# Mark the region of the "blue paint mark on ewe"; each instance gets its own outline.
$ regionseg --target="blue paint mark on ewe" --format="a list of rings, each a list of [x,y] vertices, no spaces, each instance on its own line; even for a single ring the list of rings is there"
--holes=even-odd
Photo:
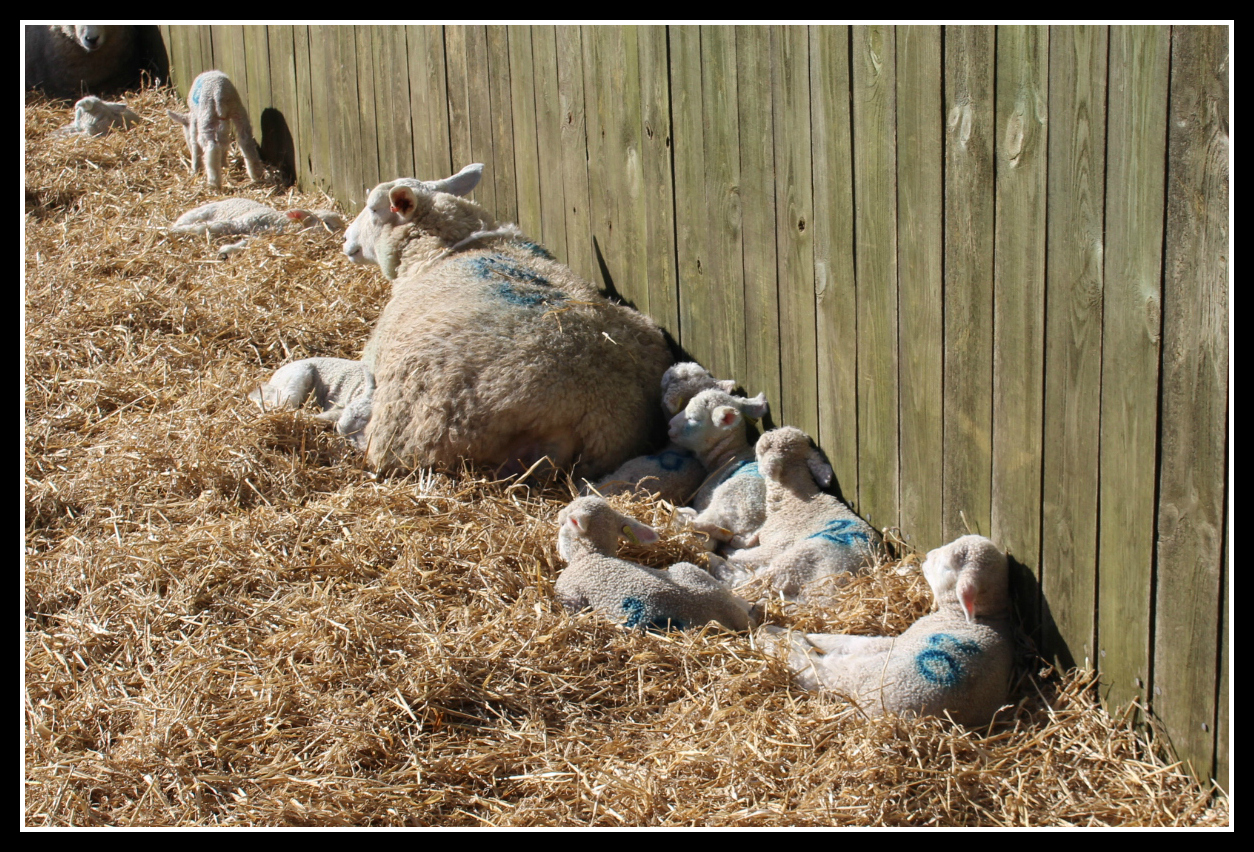
[[[915,658],[916,667],[921,676],[931,683],[945,687],[953,687],[961,683],[967,673],[958,657],[975,656],[982,650],[978,644],[959,639],[950,634],[938,633],[929,637],[927,641],[929,647],[918,653]]]
[[[553,255],[546,249],[542,246],[534,242],[526,240],[519,240],[514,243],[532,254],[540,258],[551,260],[555,259]]]
[[[480,279],[497,281],[496,294],[511,304],[524,307],[561,304],[566,298],[550,288],[550,283],[545,277],[517,264],[500,254],[471,257],[465,262]]]
[[[819,538],[846,547],[853,547],[859,542],[870,544],[870,540],[862,524],[858,521],[846,519],[836,519],[828,522],[822,530],[807,537],[811,539]]]
[[[655,461],[663,470],[670,471],[676,471],[686,467],[693,461],[693,457],[691,453],[686,451],[682,452],[668,449],[657,454],[648,456],[649,459]]]

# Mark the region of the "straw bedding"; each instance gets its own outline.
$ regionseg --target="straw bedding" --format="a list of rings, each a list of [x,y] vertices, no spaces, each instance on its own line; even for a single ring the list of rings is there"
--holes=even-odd
[[[700,825],[723,826],[956,825],[1226,825],[1228,809],[1171,764],[1130,723],[1107,716],[1084,672],[1043,678],[1028,650],[1004,720],[989,730],[956,730],[940,720],[867,719],[838,697],[805,693],[747,637],[710,630],[667,634],[627,632],[595,615],[568,616],[554,601],[556,515],[571,491],[493,483],[469,470],[376,479],[344,440],[305,413],[257,411],[246,392],[293,358],[357,355],[389,290],[378,271],[348,265],[334,236],[316,231],[260,237],[227,261],[218,261],[214,241],[164,233],[177,214],[219,196],[188,175],[181,131],[164,115],[174,96],[151,89],[127,98],[142,126],[102,138],[50,139],[70,109],[35,97],[26,105],[25,330],[25,821],[27,825]],[[900,631],[926,611],[929,596],[915,555],[852,582],[838,611],[771,606],[769,620],[813,631]],[[249,184],[233,156],[226,191],[279,206],[328,206],[325,198]],[[695,540],[671,535],[649,564],[701,559]],[[645,522],[665,523],[664,505],[614,501]]]

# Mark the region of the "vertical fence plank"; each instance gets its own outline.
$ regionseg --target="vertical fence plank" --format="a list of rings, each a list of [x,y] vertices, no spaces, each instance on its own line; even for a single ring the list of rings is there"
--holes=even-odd
[[[422,177],[415,170],[413,121],[410,100],[410,67],[406,27],[398,26],[377,27],[374,36],[374,51],[368,58],[372,67],[377,128],[378,168],[378,183],[404,177]]]
[[[1097,595],[1098,664],[1108,691],[1106,698],[1112,708],[1148,698],[1155,475],[1156,471],[1162,257],[1170,33],[1166,27],[1112,27],[1110,34],[1107,153],[1101,401],[1099,573]]]
[[[946,78],[945,301],[943,536],[948,541],[969,531],[988,535],[991,529],[991,436],[993,245],[993,33],[992,27],[945,27]]]
[[[815,208],[814,261],[818,363],[818,394],[820,414],[819,442],[829,456],[845,498],[856,501],[859,493],[857,395],[857,307],[854,265],[854,224],[850,61],[850,27],[810,27],[811,138]]]
[[[562,173],[567,254],[567,263],[579,274],[591,281],[596,280],[596,267],[591,238],[589,188],[582,38],[582,30],[577,27],[559,27],[555,32],[561,127]]]
[[[295,56],[292,27],[284,25],[267,26],[268,63],[270,71],[272,105],[278,112],[291,138],[293,162],[276,164],[293,171],[286,178],[297,181],[307,180],[308,176],[300,169],[300,159],[304,143],[300,136],[299,120],[300,100],[297,95]]]
[[[996,182],[995,264],[993,302],[994,330],[992,404],[993,426],[991,537],[1008,552],[1017,570],[1012,571],[1012,588],[1027,632],[1037,634],[1040,620],[1040,509],[1044,379],[1045,286],[1048,60],[1048,27],[1004,26],[997,29],[997,85],[995,130]]]
[[[562,110],[558,72],[556,35],[554,26],[536,26],[531,28],[535,94],[537,164],[540,199],[540,224],[537,236],[554,256],[562,260],[568,260],[565,226],[565,199],[563,182],[562,133],[565,115]]]
[[[1229,679],[1231,662],[1230,653],[1230,580],[1229,559],[1230,549],[1225,545],[1223,572],[1223,595],[1221,601],[1221,623],[1222,641],[1219,662],[1219,676],[1220,680],[1218,693],[1216,731],[1216,755],[1214,780],[1226,794],[1231,794],[1229,720],[1230,712]]]
[[[601,281],[644,312],[649,313],[645,260],[642,184],[639,56],[635,28],[611,27],[586,28],[583,40],[588,134],[588,172],[591,208],[590,217]]]
[[[310,27],[293,25],[292,34],[296,93],[300,107],[298,115],[299,132],[294,134],[303,147],[298,147],[297,154],[298,173],[307,189],[318,186],[325,173],[316,171],[314,151],[318,144],[314,130],[313,111],[316,98],[312,80],[310,64]]]
[[[670,30],[671,96],[674,142],[677,272],[680,291],[679,318],[679,340],[686,353],[710,368],[712,352],[708,343],[714,335],[711,321],[717,297],[714,282],[708,280],[704,268],[708,228],[705,198],[705,152],[702,107],[701,32],[696,26],[672,26]],[[684,215],[685,211],[693,211],[693,215]]]
[[[775,138],[772,95],[772,75],[771,28],[743,25],[736,28],[736,45],[741,197],[748,200],[741,210],[745,320],[745,355],[743,372],[735,377],[750,395],[765,392],[778,424],[782,397],[779,289],[777,281],[775,186]]]
[[[915,547],[925,550],[942,545],[942,493],[937,486],[942,480],[943,426],[943,249],[944,245],[943,112],[941,28],[914,26],[897,29],[897,107],[898,255],[899,281],[900,473],[901,527]]]
[[[859,27],[853,33],[854,196],[856,223],[858,406],[859,491],[856,498],[858,511],[876,528],[898,524],[897,357],[896,160],[895,146],[896,114],[895,34],[890,27]]]
[[[485,28],[487,62],[486,66],[491,142],[494,152],[494,162],[490,177],[495,183],[496,202],[492,211],[499,221],[518,222],[518,190],[513,156],[514,142],[513,118],[510,106],[510,72],[506,27],[495,25]]]
[[[260,124],[262,112],[272,104],[267,27],[259,25],[240,26],[242,37],[243,56],[248,76],[248,88],[245,98],[255,136],[261,142],[261,133]]]
[[[479,162],[485,165],[483,180],[476,189],[474,198],[500,220],[508,221],[498,202],[496,174],[498,170],[497,159],[493,144],[493,127],[489,89],[481,78],[488,70],[488,50],[486,33],[483,27],[477,26],[458,27],[464,37],[463,66],[459,71],[462,80],[460,88],[464,87],[468,124],[466,137],[469,147],[465,155],[465,162]],[[449,129],[453,144],[458,142]]]
[[[368,157],[377,158],[377,149],[367,151],[361,142],[363,136],[360,126],[360,112],[356,82],[357,63],[355,27],[346,25],[329,28],[328,34],[332,40],[329,50],[333,63],[326,71],[331,75],[331,108],[325,118],[332,123],[331,144],[331,156],[336,194],[354,209],[363,206],[362,184],[363,164]]]
[[[517,224],[534,239],[544,241],[541,215],[542,203],[537,137],[535,79],[531,28],[526,26],[511,26],[506,31],[510,72],[510,102],[514,135],[513,156],[517,184],[518,214]]]
[[[325,191],[332,192],[336,189],[332,150],[331,129],[331,117],[334,111],[331,88],[333,75],[327,70],[332,67],[336,56],[330,27],[323,25],[310,25],[308,29],[308,62],[306,66],[308,73],[309,95],[305,102],[309,104],[311,135],[310,156],[311,170],[318,186]],[[298,46],[298,70],[301,52]]]
[[[356,71],[354,76],[355,86],[350,82],[350,94],[355,90],[355,99],[359,105],[358,116],[360,132],[356,147],[360,152],[360,166],[357,179],[355,203],[359,206],[364,206],[369,191],[380,182],[379,118],[377,114],[376,85],[374,77],[375,57],[379,48],[378,43],[386,41],[387,37],[384,31],[394,28],[373,26],[354,26]]]
[[[734,28],[727,26],[702,26],[701,31],[701,112],[704,152],[704,199],[702,225],[706,228],[705,251],[702,261],[702,278],[707,289],[709,315],[702,350],[709,353],[708,368],[717,376],[737,377],[742,374],[744,363],[744,294],[742,256],[738,121],[735,114],[737,89]]]
[[[472,152],[469,118],[469,87],[473,85],[483,91],[482,83],[467,80],[466,27],[444,28],[433,25],[410,25],[405,28],[407,57],[410,122],[408,132],[412,132],[413,162],[405,174],[426,180],[443,178],[474,162],[485,162],[484,179],[471,197],[483,202],[485,189],[492,198],[490,171],[492,160],[476,160]],[[453,54],[445,56],[449,43],[448,35],[453,39]],[[396,74],[401,81],[405,79],[399,66]],[[474,73],[481,77],[485,72],[480,68]]]
[[[802,27],[772,27],[772,88],[777,265],[779,291],[780,367],[781,378],[780,419],[817,439],[819,428],[813,233],[814,209],[812,184],[808,32]]]
[[[650,315],[669,332],[678,329],[678,298],[675,264],[674,200],[671,155],[672,146],[668,73],[667,68],[667,29],[662,26],[645,26],[638,29],[641,104],[640,111],[640,143],[642,179],[641,194],[643,204],[645,252],[644,264],[648,283]]]
[[[1228,34],[1227,27],[1173,27],[1172,42],[1166,256],[1164,260],[1161,415],[1157,577],[1154,644],[1153,709],[1163,722],[1179,758],[1189,761],[1200,778],[1213,773],[1216,667],[1220,656],[1218,611],[1222,598],[1228,384],[1228,262],[1229,243]]]
[[[244,51],[242,27],[233,25],[214,25],[210,27],[216,67],[228,75],[241,93],[246,93],[249,85]]]
[[[1058,631],[1057,641],[1047,632],[1046,643],[1064,664],[1093,662],[1097,499],[1096,478],[1100,397],[1105,113],[1106,31],[1104,27],[1054,27],[1050,35],[1049,145],[1045,402],[1042,508],[1044,533],[1041,569],[1045,600]]]

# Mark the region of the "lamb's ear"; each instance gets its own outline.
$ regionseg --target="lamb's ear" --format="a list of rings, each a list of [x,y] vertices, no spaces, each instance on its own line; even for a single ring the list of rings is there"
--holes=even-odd
[[[742,418],[741,411],[733,406],[717,406],[711,414],[711,418],[712,422],[718,429],[726,431],[734,428],[741,423]]]
[[[745,416],[754,420],[760,420],[767,414],[769,407],[764,393],[761,393],[753,398],[745,400],[741,405],[741,409]]]
[[[189,116],[186,114],[179,113],[172,110],[167,110],[168,115],[174,120],[180,124],[185,128],[189,126]]]
[[[412,220],[415,214],[418,202],[417,194],[411,186],[399,185],[392,188],[389,193],[390,210],[397,214],[402,223],[406,223]]]
[[[621,529],[622,536],[633,543],[645,545],[654,543],[660,538],[659,534],[651,527],[642,523],[628,519]]]
[[[480,182],[484,165],[480,163],[476,163],[467,166],[456,174],[444,179],[437,181],[426,182],[428,187],[433,191],[438,191],[460,196],[464,196],[471,192]]]
[[[814,480],[822,488],[829,487],[834,478],[834,471],[817,449],[812,449],[807,456],[807,465]]]
[[[736,380],[716,380],[715,384],[717,388],[730,395],[733,394],[736,386]]]
[[[975,579],[968,573],[964,573],[959,578],[956,585],[956,593],[962,610],[968,623],[972,622],[976,614],[976,608],[979,590]]]
[[[292,209],[286,213],[287,218],[296,222],[303,222],[307,217],[311,215],[309,212],[301,209]]]

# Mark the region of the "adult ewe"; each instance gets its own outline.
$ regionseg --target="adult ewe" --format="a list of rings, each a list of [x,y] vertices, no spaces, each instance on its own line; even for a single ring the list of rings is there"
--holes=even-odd
[[[392,294],[362,355],[377,379],[368,437],[370,463],[380,469],[453,466],[462,458],[505,475],[522,474],[542,459],[559,468],[574,467],[575,476],[595,477],[644,452],[659,429],[660,379],[673,359],[660,331],[650,318],[608,299],[512,226],[501,226],[480,206],[462,197],[478,183],[483,167],[477,163],[442,181],[397,180],[378,185],[346,234],[344,252],[356,263],[376,263],[393,283]]]
[[[136,27],[130,26],[75,24],[77,25],[25,26],[25,89],[41,89],[53,97],[75,97],[87,92],[97,93],[131,83],[138,69]]]

